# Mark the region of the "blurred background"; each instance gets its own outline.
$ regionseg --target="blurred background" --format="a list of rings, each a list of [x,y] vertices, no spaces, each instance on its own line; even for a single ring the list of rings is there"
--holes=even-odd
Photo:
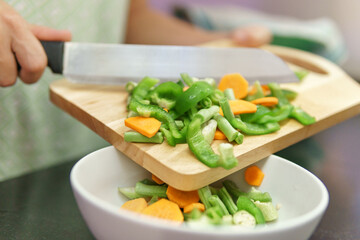
[[[357,63],[360,62],[360,32],[356,29],[359,29],[360,17],[359,11],[360,7],[360,1],[350,0],[320,0],[314,1],[310,0],[294,1],[280,0],[274,0],[270,1],[262,0],[229,0],[225,1],[217,0],[184,0],[180,1],[172,0],[150,0],[150,5],[160,11],[172,14],[207,29],[222,30],[234,28],[243,24],[259,23],[268,26],[272,31],[274,35],[273,44],[293,47],[316,53],[338,64],[350,75],[359,81],[360,77],[360,69]]]

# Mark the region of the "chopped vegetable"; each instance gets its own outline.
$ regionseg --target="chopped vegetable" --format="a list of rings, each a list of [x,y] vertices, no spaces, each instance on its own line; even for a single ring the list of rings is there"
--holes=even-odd
[[[124,140],[127,142],[147,143],[162,143],[164,139],[163,136],[164,135],[160,132],[157,132],[154,136],[150,138],[143,135],[143,134],[134,131],[124,132]]]
[[[245,98],[248,92],[248,83],[243,76],[238,73],[233,73],[231,74],[227,74],[222,77],[219,83],[218,88],[222,91],[223,91],[228,88],[232,88],[236,99],[240,99]]]
[[[278,213],[275,207],[272,203],[273,202],[265,202],[255,201],[254,204],[260,209],[263,214],[265,221],[268,222],[276,220],[278,217]]]
[[[250,101],[261,98],[265,97],[264,91],[262,86],[261,85],[259,81],[255,81],[254,85],[253,85],[251,90],[249,92],[247,98],[246,96],[246,100]]]
[[[137,85],[137,83],[132,81],[130,81],[126,83],[125,88],[126,91],[131,94]]]
[[[232,198],[228,192],[225,187],[222,187],[218,192],[218,194],[220,198],[226,207],[230,214],[235,214],[238,210],[238,209]]]
[[[204,204],[197,202],[196,203],[192,203],[188,205],[185,206],[183,210],[184,213],[188,213],[192,212],[194,208],[198,209],[199,211],[203,212],[205,211],[205,207]]]
[[[257,111],[256,103],[255,105],[254,103],[244,100],[239,99],[235,100],[228,100],[230,107],[230,108],[234,115],[249,113],[253,113]],[[224,116],[223,111],[220,107],[220,114]]]
[[[233,181],[229,180],[225,180],[224,182],[223,180],[223,185],[232,197],[236,199],[240,196],[245,196],[255,201],[266,202],[270,202],[273,200],[272,199],[269,193],[266,192],[264,193],[253,188],[249,191],[251,192],[244,192],[240,191],[240,190]]]
[[[184,218],[184,217],[178,205],[175,203],[166,199],[160,199],[160,200],[146,207],[142,212],[143,214],[163,219],[168,220],[179,222],[183,222]]]
[[[200,108],[208,108],[212,106],[213,104],[211,99],[209,98],[211,97],[206,97],[202,99],[199,103]]]
[[[219,100],[224,97],[224,93],[220,90],[216,88],[215,88],[213,93],[209,94],[211,95],[209,96],[212,102],[212,103],[217,105],[219,104]]]
[[[160,132],[164,135],[167,142],[169,146],[175,146],[176,144],[175,138],[173,136],[169,130],[162,126],[160,128]]]
[[[206,141],[210,144],[213,142],[215,134],[217,127],[217,121],[213,119],[210,119],[209,121],[203,124],[202,129],[202,133]]]
[[[215,225],[220,225],[222,222],[222,216],[223,218],[222,212],[219,206],[214,206],[216,207],[211,207],[206,210],[205,212],[206,214],[209,218],[211,223]],[[225,216],[227,216],[226,214]]]
[[[167,197],[166,190],[167,192],[167,186],[152,185],[148,185],[141,182],[137,182],[135,186],[135,192],[140,195],[145,196],[153,197],[154,196],[165,198]]]
[[[119,192],[131,199],[137,198],[134,200],[128,201],[120,208],[131,210],[152,216],[181,222],[184,220],[192,224],[196,222],[200,224],[229,225],[255,226],[255,224],[263,224],[266,222],[275,221],[278,217],[278,211],[273,204],[269,193],[263,193],[253,187],[249,192],[243,192],[239,190],[234,182],[230,180],[223,181],[223,187],[220,188],[208,185],[195,191],[181,191],[176,189],[161,182],[157,183],[158,178],[152,174],[152,180],[146,179],[137,182],[135,188],[119,188]],[[146,204],[145,200],[151,198]],[[166,188],[166,196],[163,195]]]
[[[269,108],[262,105],[257,105],[257,111],[254,113],[245,114],[241,114],[241,116],[240,116],[243,121],[250,123],[255,123],[263,116],[271,112],[271,110]]]
[[[223,140],[227,139],[226,136],[223,132],[220,131],[222,130],[217,129],[215,132],[214,139],[217,140]]]
[[[294,107],[290,114],[290,117],[295,119],[300,122],[300,123],[304,125],[308,125],[312,124],[316,122],[316,120],[315,118],[311,116],[302,109],[299,107]]]
[[[154,87],[159,81],[159,79],[147,77],[144,77],[134,88],[131,95],[132,97],[133,98],[139,101],[144,99],[148,94],[152,87]]]
[[[279,85],[280,84],[274,83],[269,83],[268,86],[271,92],[272,96],[277,98],[278,100],[278,106],[280,107],[284,105],[290,104],[284,93],[281,89]]]
[[[155,196],[151,197],[151,198],[148,203],[148,205],[150,205],[158,201],[159,199],[159,197]]]
[[[211,207],[211,203],[210,205],[209,198],[210,198],[212,194],[209,186],[204,186],[206,187],[203,187],[199,189],[198,190],[198,194],[201,201],[204,204],[205,208],[206,209],[212,208]]]
[[[252,215],[248,212],[245,210],[241,210],[237,212],[233,215],[233,221],[235,225],[239,225],[245,227],[255,227],[256,223],[256,221],[253,215]]]
[[[259,81],[255,82],[249,92],[248,83],[239,73],[227,74],[221,79],[217,89],[214,78],[194,78],[185,73],[181,73],[181,79],[177,82],[167,82],[159,83],[159,79],[148,77],[144,77],[138,84],[130,82],[125,86],[129,94],[127,102],[128,117],[125,121],[125,125],[131,127],[135,132],[125,132],[124,137],[126,142],[162,143],[165,139],[169,146],[186,143],[191,151],[197,159],[209,167],[223,167],[227,169],[235,166],[237,162],[228,148],[218,154],[214,152],[212,142],[216,140],[226,140],[230,143],[242,144],[245,135],[259,135],[268,134],[278,131],[286,119],[292,118],[304,125],[315,123],[315,119],[300,108],[289,103],[298,95],[295,91],[281,89],[278,83],[271,83],[267,85],[261,85]],[[139,121],[145,118],[146,122]]]
[[[304,69],[302,69],[300,70],[295,71],[295,75],[299,78],[300,81],[304,79],[309,73],[310,72]]]
[[[155,118],[161,122],[163,122],[167,123],[173,136],[176,138],[180,138],[182,137],[177,128],[175,121],[168,112],[167,112],[160,107],[155,105],[147,105],[143,104],[136,100],[132,99],[129,105],[129,109],[134,111],[138,113],[140,115],[146,117],[151,117]]]
[[[228,88],[224,90],[224,94],[227,99],[230,100],[234,100],[236,99],[234,93],[233,89],[232,88]]]
[[[136,194],[135,187],[120,187],[119,186],[118,191],[129,199],[134,199],[138,198],[143,197],[143,196],[137,193]]]
[[[182,79],[189,88],[194,82],[193,78],[191,77],[186,73],[180,73],[180,75]]]
[[[230,108],[229,101],[225,98],[224,98],[220,100],[221,109],[222,108],[223,109],[225,118],[227,119],[234,128],[238,129],[244,133],[250,135],[259,135],[271,133],[276,131],[280,129],[279,123],[275,122],[270,122],[263,125],[260,124],[250,123],[243,122],[240,118],[235,118]]]
[[[255,165],[254,165],[247,168],[244,173],[245,180],[249,185],[254,186],[260,186],[264,178],[264,174],[261,170],[260,168]]]
[[[189,125],[189,128],[187,134],[187,141],[190,149],[193,153],[201,162],[210,167],[218,167],[219,155],[215,154],[209,143],[205,139],[201,131],[201,125],[205,122],[212,118],[217,112],[219,108],[217,106],[213,106],[208,109],[203,109],[198,112],[193,118]]]
[[[251,101],[251,103],[258,105],[268,106],[269,107],[274,106],[278,104],[278,99],[275,97],[261,97],[263,98],[258,98]]]
[[[259,208],[248,198],[244,196],[240,196],[237,201],[237,206],[239,211],[242,210],[244,210],[248,212],[252,215],[253,215],[255,219],[257,224],[264,224],[265,222],[265,220],[263,214]]]
[[[200,81],[193,83],[187,90],[183,92],[177,97],[175,109],[179,114],[183,114],[191,108],[196,106],[198,102],[199,102],[203,99],[208,96],[214,91],[213,87],[207,83],[205,82]]]
[[[150,92],[149,97],[152,102],[155,103],[161,107],[164,108],[168,109],[168,110],[173,108],[176,104],[176,100],[179,95],[183,92],[181,86],[173,82],[164,82],[160,84],[155,88],[155,89]]]
[[[148,206],[146,200],[143,198],[135,198],[137,199],[133,199],[126,202],[121,206],[121,209],[123,209],[131,211],[140,213]]]
[[[219,208],[221,213],[220,215],[221,217],[227,215],[229,215],[229,211],[227,209],[225,205],[221,200],[218,195],[211,195],[209,199],[209,203],[210,203],[212,207],[217,207]]]
[[[224,135],[225,135],[229,142],[233,142],[234,140],[237,144],[241,144],[243,141],[243,135],[232,127],[228,120],[219,114],[218,114],[214,116],[214,117],[217,122],[217,125],[218,127]]]
[[[136,131],[149,138],[153,137],[159,130],[161,125],[161,122],[154,118],[150,117],[146,117],[136,116],[137,117],[132,117],[125,119],[125,126],[126,126]]]
[[[279,122],[284,120],[288,118],[290,115],[292,111],[293,107],[291,104],[288,104],[274,109],[268,113],[263,115],[263,116],[256,121],[257,123],[264,124],[271,122]]]
[[[197,191],[182,191],[177,189],[170,186],[168,186],[166,193],[168,199],[178,204],[180,208],[184,208],[186,206],[190,204],[199,202],[199,196]]]
[[[282,91],[285,96],[288,100],[289,101],[290,101],[294,100],[297,96],[298,94],[294,91],[287,89],[282,89]]]
[[[229,143],[221,143],[218,148],[220,155],[219,165],[223,167],[225,169],[230,169],[238,165],[238,161],[235,157],[233,151],[233,145]]]
[[[156,176],[153,174],[152,175],[152,180],[158,184],[160,185],[165,183],[164,182]]]

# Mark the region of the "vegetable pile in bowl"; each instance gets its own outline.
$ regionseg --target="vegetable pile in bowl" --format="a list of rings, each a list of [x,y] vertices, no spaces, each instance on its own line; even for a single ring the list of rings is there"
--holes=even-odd
[[[323,183],[313,174],[299,166],[285,159],[272,155],[252,165],[260,169],[264,176],[260,186],[251,186],[245,181],[246,168],[232,174],[219,181],[200,189],[198,202],[187,196],[179,199],[192,202],[185,205],[200,203],[211,206],[203,212],[195,210],[183,216],[190,221],[179,224],[179,221],[171,221],[148,215],[127,210],[120,208],[130,199],[117,191],[120,189],[136,187],[139,183],[143,184],[140,189],[144,191],[144,186],[150,183],[143,179],[151,180],[152,174],[132,161],[122,153],[111,146],[101,149],[86,156],[77,162],[71,171],[70,179],[75,198],[84,220],[96,239],[145,239],[149,240],[168,239],[186,239],[199,240],[232,239],[243,240],[247,239],[272,240],[304,240],[309,238],[321,219],[327,207],[329,199],[327,190]],[[277,219],[263,224],[258,224],[254,227],[242,227],[235,224],[238,218],[243,219],[240,212],[243,205],[238,199],[244,196],[256,195],[264,197],[260,202],[267,204],[269,196],[266,192],[271,194],[271,203],[277,212],[271,216],[277,215]],[[180,195],[174,188],[158,201],[171,201],[172,197]],[[219,200],[223,202],[229,214],[223,216],[232,215],[232,220],[230,225],[230,217],[218,217],[219,212],[224,210]],[[147,206],[152,206],[157,203],[148,203],[153,197],[145,197]],[[229,193],[235,205],[227,202],[230,198],[223,189]],[[152,184],[162,187],[166,184]],[[281,205],[280,210],[275,207],[279,204]],[[256,200],[251,200],[256,206]],[[150,209],[146,211],[157,212]],[[253,212],[249,208],[247,212]],[[266,214],[263,214],[266,222]],[[158,194],[165,191],[160,190]],[[174,196],[168,198],[169,194]],[[230,206],[229,210],[226,205]]]
[[[298,106],[294,106],[291,102],[298,93],[281,88],[277,83],[271,83],[264,85],[257,81],[253,86],[249,86],[248,82],[238,73],[227,74],[221,78],[217,87],[215,80],[210,78],[201,79],[190,77],[187,73],[182,73],[179,82],[159,82],[159,79],[148,77],[143,78],[139,83],[128,82],[125,89],[129,92],[128,103],[128,116],[125,120],[125,125],[133,130],[124,133],[124,139],[128,142],[156,143],[161,144],[165,140],[170,147],[179,144],[188,144],[189,148],[196,158],[209,167],[222,167],[226,169],[230,169],[236,166],[238,162],[233,153],[233,145],[240,144],[244,141],[244,135],[263,135],[279,131],[281,122],[290,118],[295,119],[305,126],[315,122],[315,118],[309,115]],[[215,140],[225,140],[229,142],[219,144],[217,155],[210,144]]]
[[[120,193],[130,199],[120,207],[123,209],[142,214],[172,221],[181,222],[185,221],[193,226],[205,224],[222,225],[235,225],[245,227],[253,227],[274,221],[278,218],[278,214],[277,209],[272,202],[272,198],[268,192],[261,192],[253,186],[260,186],[265,175],[260,168],[255,165],[247,168],[244,172],[244,179],[238,179],[246,182],[251,187],[251,191],[245,192],[240,190],[235,182],[231,180],[224,180],[221,186],[217,187],[213,186],[206,186],[198,190],[190,191],[182,191],[167,185],[153,174],[151,179],[145,179],[136,183],[135,187],[118,187]]]

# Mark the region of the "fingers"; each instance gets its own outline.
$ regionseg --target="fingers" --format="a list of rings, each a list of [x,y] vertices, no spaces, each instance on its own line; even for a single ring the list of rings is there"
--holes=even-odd
[[[262,45],[270,43],[272,39],[272,34],[268,28],[262,26],[252,25],[254,26],[249,26],[237,29],[232,32],[231,36],[234,42],[242,46],[253,47],[258,47]]]
[[[20,79],[25,83],[33,83],[37,81],[41,76],[44,70],[47,65],[47,58],[44,50],[42,46],[36,37],[32,33],[29,28],[27,22],[20,17],[14,17],[11,19],[7,19],[6,23],[9,30],[9,34],[11,38],[11,50],[14,54],[18,62],[21,67],[19,74]]]
[[[23,82],[28,83],[34,83],[40,78],[47,64],[47,57],[43,48],[39,40],[54,41],[70,41],[72,36],[70,32],[66,30],[57,30],[46,27],[28,24],[16,11],[5,2],[0,0],[0,86],[10,86],[14,84],[18,75]],[[21,68],[19,73],[17,70],[17,61]]]
[[[33,34],[40,40],[51,41],[71,41],[72,35],[70,31],[66,30],[58,30],[43,26],[34,25],[30,25],[30,29]]]
[[[17,73],[17,68],[15,58],[12,52],[8,50],[10,49],[10,43],[4,43],[3,40],[0,46],[0,86],[3,87],[11,86],[16,83]],[[0,38],[3,39],[1,35],[0,34]]]
[[[15,56],[21,68],[19,76],[24,83],[32,83],[38,80],[41,76],[47,64],[47,59],[43,48],[40,43],[31,31],[27,22],[14,10],[10,6],[3,2],[0,2],[0,35],[1,39],[0,44],[0,86],[8,86],[12,85],[16,82],[17,68]]]

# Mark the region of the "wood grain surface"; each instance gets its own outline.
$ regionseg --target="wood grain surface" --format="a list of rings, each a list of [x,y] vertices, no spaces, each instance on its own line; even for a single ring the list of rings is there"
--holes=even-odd
[[[57,106],[87,126],[134,161],[148,170],[173,187],[183,190],[193,190],[209,184],[276,152],[332,126],[360,113],[360,85],[334,64],[316,55],[298,50],[288,48],[272,46],[265,46],[264,49],[270,51],[284,59],[292,69],[306,68],[312,72],[300,83],[283,84],[281,86],[298,92],[298,97],[292,103],[302,108],[318,120],[315,124],[308,126],[303,126],[295,120],[288,120],[281,122],[281,129],[275,133],[259,136],[245,136],[243,144],[234,146],[234,152],[239,162],[238,166],[230,170],[225,170],[221,168],[209,168],[197,160],[191,153],[186,144],[180,144],[175,147],[171,147],[165,142],[161,144],[145,144],[125,142],[123,137],[128,128],[123,125],[127,114],[126,109],[127,94],[123,86],[117,86],[74,84],[64,79],[53,82],[50,86],[50,99]],[[205,44],[211,47],[236,47],[230,42],[226,40]],[[214,151],[223,140],[215,140],[212,145]]]

